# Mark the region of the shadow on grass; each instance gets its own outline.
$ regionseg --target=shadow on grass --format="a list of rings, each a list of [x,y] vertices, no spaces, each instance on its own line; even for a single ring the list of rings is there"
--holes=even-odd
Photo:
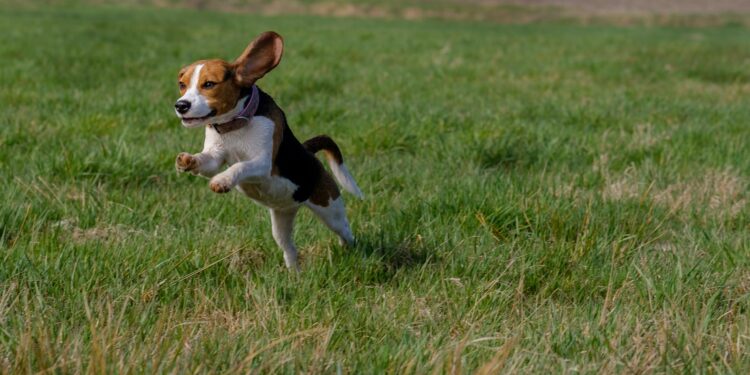
[[[707,83],[711,83],[720,85],[735,84],[747,84],[750,80],[750,76],[747,74],[739,70],[712,66],[708,67],[701,66],[690,69],[685,73],[688,78],[696,79]]]
[[[537,141],[527,134],[520,134],[493,140],[488,140],[481,144],[478,144],[473,147],[475,154],[473,158],[475,162],[480,167],[484,169],[499,169],[507,171],[528,168],[536,164],[542,154],[542,150]]]
[[[338,252],[338,257],[354,257],[361,258],[363,262],[358,260],[354,263],[361,265],[361,269],[355,274],[358,281],[365,283],[379,284],[389,282],[401,272],[419,268],[430,263],[434,263],[437,259],[437,254],[431,251],[429,246],[421,237],[392,235],[382,232],[373,234],[360,236],[354,248],[345,248]]]

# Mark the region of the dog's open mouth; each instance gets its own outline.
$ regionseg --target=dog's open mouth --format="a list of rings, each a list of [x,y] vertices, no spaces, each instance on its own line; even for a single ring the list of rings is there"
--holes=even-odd
[[[205,116],[199,117],[181,117],[181,120],[186,123],[193,123],[203,121],[214,116],[216,114],[216,110],[212,110],[210,113]]]

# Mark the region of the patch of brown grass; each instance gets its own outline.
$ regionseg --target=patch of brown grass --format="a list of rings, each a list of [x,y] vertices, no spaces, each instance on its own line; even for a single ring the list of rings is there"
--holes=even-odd
[[[648,199],[666,208],[673,214],[681,212],[701,212],[709,216],[717,218],[736,218],[747,205],[747,182],[737,173],[731,169],[717,170],[707,170],[702,173],[687,177],[662,187],[649,183],[639,175],[639,171],[635,167],[630,167],[622,174],[616,177],[605,174],[606,182],[601,192],[603,198],[609,200]]]
[[[0,345],[0,373],[139,373],[146,369],[155,372],[171,371],[178,373],[198,371],[211,372],[211,363],[196,363],[195,358],[206,357],[204,343],[214,340],[229,348],[233,347],[233,337],[243,341],[247,332],[264,332],[262,336],[271,337],[270,341],[249,342],[238,354],[240,359],[226,373],[248,373],[251,369],[264,373],[271,373],[295,358],[288,353],[299,350],[314,354],[307,359],[320,370],[327,369],[327,348],[335,328],[316,324],[306,328],[264,326],[262,318],[276,318],[283,315],[276,305],[264,311],[256,309],[245,310],[216,305],[216,301],[196,295],[196,305],[187,312],[178,306],[165,306],[156,313],[154,324],[145,336],[126,316],[134,309],[140,310],[145,307],[138,301],[128,297],[91,296],[85,299],[82,309],[83,319],[78,325],[57,327],[44,317],[44,308],[37,305],[36,296],[28,289],[12,285],[0,294],[0,313],[9,309],[24,310],[28,319],[20,325],[18,321],[8,326],[0,321],[0,326],[15,343],[10,346]]]
[[[66,219],[53,224],[53,227],[61,229],[64,237],[78,244],[90,242],[116,242],[123,241],[135,235],[144,233],[141,231],[122,224],[110,225],[87,228],[81,228],[77,225],[77,221],[72,219]]]
[[[653,196],[655,201],[668,207],[673,211],[690,209],[697,206],[703,208],[720,217],[735,217],[744,209],[747,204],[746,192],[747,184],[739,175],[730,170],[709,170],[702,176],[698,176],[687,181],[680,181],[669,185],[664,189],[656,192]]]

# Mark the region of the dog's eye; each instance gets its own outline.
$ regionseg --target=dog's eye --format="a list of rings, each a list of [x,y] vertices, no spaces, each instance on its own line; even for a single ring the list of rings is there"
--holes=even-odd
[[[179,82],[179,88],[180,90],[184,90],[186,87],[185,83],[181,82]]]
[[[209,89],[215,86],[215,82],[209,81],[207,81],[201,86],[205,89]]]

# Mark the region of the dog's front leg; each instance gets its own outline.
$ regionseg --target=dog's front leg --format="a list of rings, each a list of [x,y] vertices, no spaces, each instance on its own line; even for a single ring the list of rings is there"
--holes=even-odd
[[[198,174],[210,178],[217,174],[221,166],[224,162],[223,157],[218,153],[208,151],[208,152],[205,151],[200,153],[192,155],[188,153],[183,152],[178,155],[175,161],[175,167],[180,172],[189,172],[193,174]]]
[[[210,128],[206,126],[204,144],[202,152],[195,154],[191,154],[183,152],[178,155],[175,162],[176,169],[180,172],[188,172],[210,178],[216,175],[220,170],[225,161],[225,152],[219,135]]]
[[[217,193],[224,193],[228,192],[238,184],[242,182],[249,181],[265,176],[269,176],[271,172],[271,163],[270,158],[259,158],[254,160],[239,162],[233,165],[223,172],[213,177],[210,182],[210,186],[211,190]]]

